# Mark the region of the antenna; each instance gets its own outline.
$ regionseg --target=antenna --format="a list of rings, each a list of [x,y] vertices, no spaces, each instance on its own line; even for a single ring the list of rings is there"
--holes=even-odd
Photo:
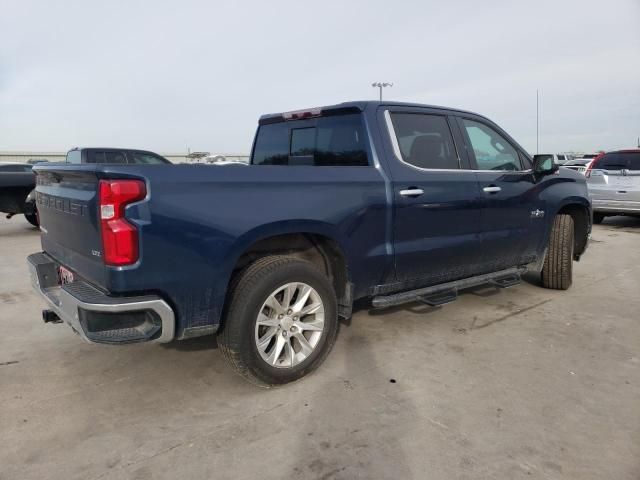
[[[536,154],[540,153],[539,152],[539,91],[537,88],[536,93]]]

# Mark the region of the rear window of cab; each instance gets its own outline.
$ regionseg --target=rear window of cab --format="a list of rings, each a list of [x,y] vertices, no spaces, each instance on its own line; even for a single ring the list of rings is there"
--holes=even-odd
[[[322,117],[305,120],[281,122],[261,125],[258,131],[251,161],[253,165],[316,166],[369,166],[366,138],[361,114],[347,114]]]

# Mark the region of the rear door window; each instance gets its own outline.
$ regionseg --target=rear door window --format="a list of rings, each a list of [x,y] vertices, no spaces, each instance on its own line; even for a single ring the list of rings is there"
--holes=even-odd
[[[129,162],[136,164],[165,164],[170,163],[163,157],[150,153],[130,151],[128,153]]]
[[[360,113],[347,115],[328,116],[302,121],[280,122],[271,124],[261,125],[258,131],[251,162],[255,165],[265,165],[348,166],[369,166],[365,134]]]
[[[470,144],[479,170],[512,171],[522,170],[520,159],[517,151],[503,136],[487,125],[473,120],[462,118],[462,124]]]
[[[106,163],[113,164],[126,164],[127,162],[126,156],[125,152],[113,151],[108,151],[104,153],[106,158]]]
[[[105,152],[103,151],[87,151],[86,156],[86,163],[106,163],[105,156]]]
[[[419,168],[428,169],[459,169],[460,165],[449,126],[446,117],[438,115],[415,113],[390,113],[391,118],[401,156],[404,162]]]
[[[118,164],[126,164],[127,162],[125,152],[121,151],[109,151],[89,150],[87,153],[87,163],[95,163]]]

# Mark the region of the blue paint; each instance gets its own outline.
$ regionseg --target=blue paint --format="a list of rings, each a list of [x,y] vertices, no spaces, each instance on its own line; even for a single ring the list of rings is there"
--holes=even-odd
[[[43,250],[87,280],[113,295],[156,292],[176,308],[178,337],[184,328],[219,324],[228,283],[239,256],[257,241],[286,233],[307,233],[329,237],[339,245],[347,262],[355,298],[367,296],[375,286],[390,284],[435,284],[537,260],[543,255],[554,215],[563,205],[576,204],[591,212],[584,177],[566,169],[543,178],[531,172],[476,172],[467,153],[469,148],[456,126],[456,115],[482,120],[507,138],[531,162],[524,150],[493,122],[474,114],[436,107],[375,102],[362,102],[340,105],[362,113],[368,146],[369,167],[299,166],[110,165],[52,165],[34,167],[38,177],[37,192],[43,198],[65,199],[81,205],[81,209],[39,207],[41,223],[49,233],[42,235]],[[418,170],[401,162],[395,155],[383,113],[385,109],[442,114],[448,118],[464,170],[455,172]],[[134,266],[106,268],[98,255],[101,248],[97,216],[96,185],[99,178],[141,178],[147,183],[147,198],[126,208],[127,219],[138,226],[140,237],[140,259]],[[419,187],[426,193],[416,198],[401,197],[398,191],[410,187]],[[487,196],[481,189],[487,185],[500,185],[502,192]],[[529,212],[538,209],[546,211],[542,219],[532,219]],[[262,116],[261,123],[278,121],[278,115]]]

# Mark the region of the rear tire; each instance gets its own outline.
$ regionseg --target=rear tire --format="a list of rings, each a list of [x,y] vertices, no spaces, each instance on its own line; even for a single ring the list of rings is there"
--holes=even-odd
[[[552,227],[550,239],[542,271],[542,284],[545,288],[562,290],[566,290],[572,285],[572,272],[574,245],[574,222],[570,215],[562,214],[556,216]]]
[[[258,386],[269,387],[288,383],[299,379],[316,369],[325,360],[336,340],[338,326],[336,294],[329,279],[310,262],[287,256],[268,256],[255,261],[236,278],[229,296],[229,306],[222,328],[217,337],[220,348],[226,360],[243,378]],[[323,310],[316,309],[313,313],[304,313],[319,304]],[[300,303],[305,291],[311,293]],[[274,298],[279,303],[272,307]]]
[[[593,223],[596,224],[601,224],[605,217],[606,216],[602,213],[594,212],[593,215]]]

